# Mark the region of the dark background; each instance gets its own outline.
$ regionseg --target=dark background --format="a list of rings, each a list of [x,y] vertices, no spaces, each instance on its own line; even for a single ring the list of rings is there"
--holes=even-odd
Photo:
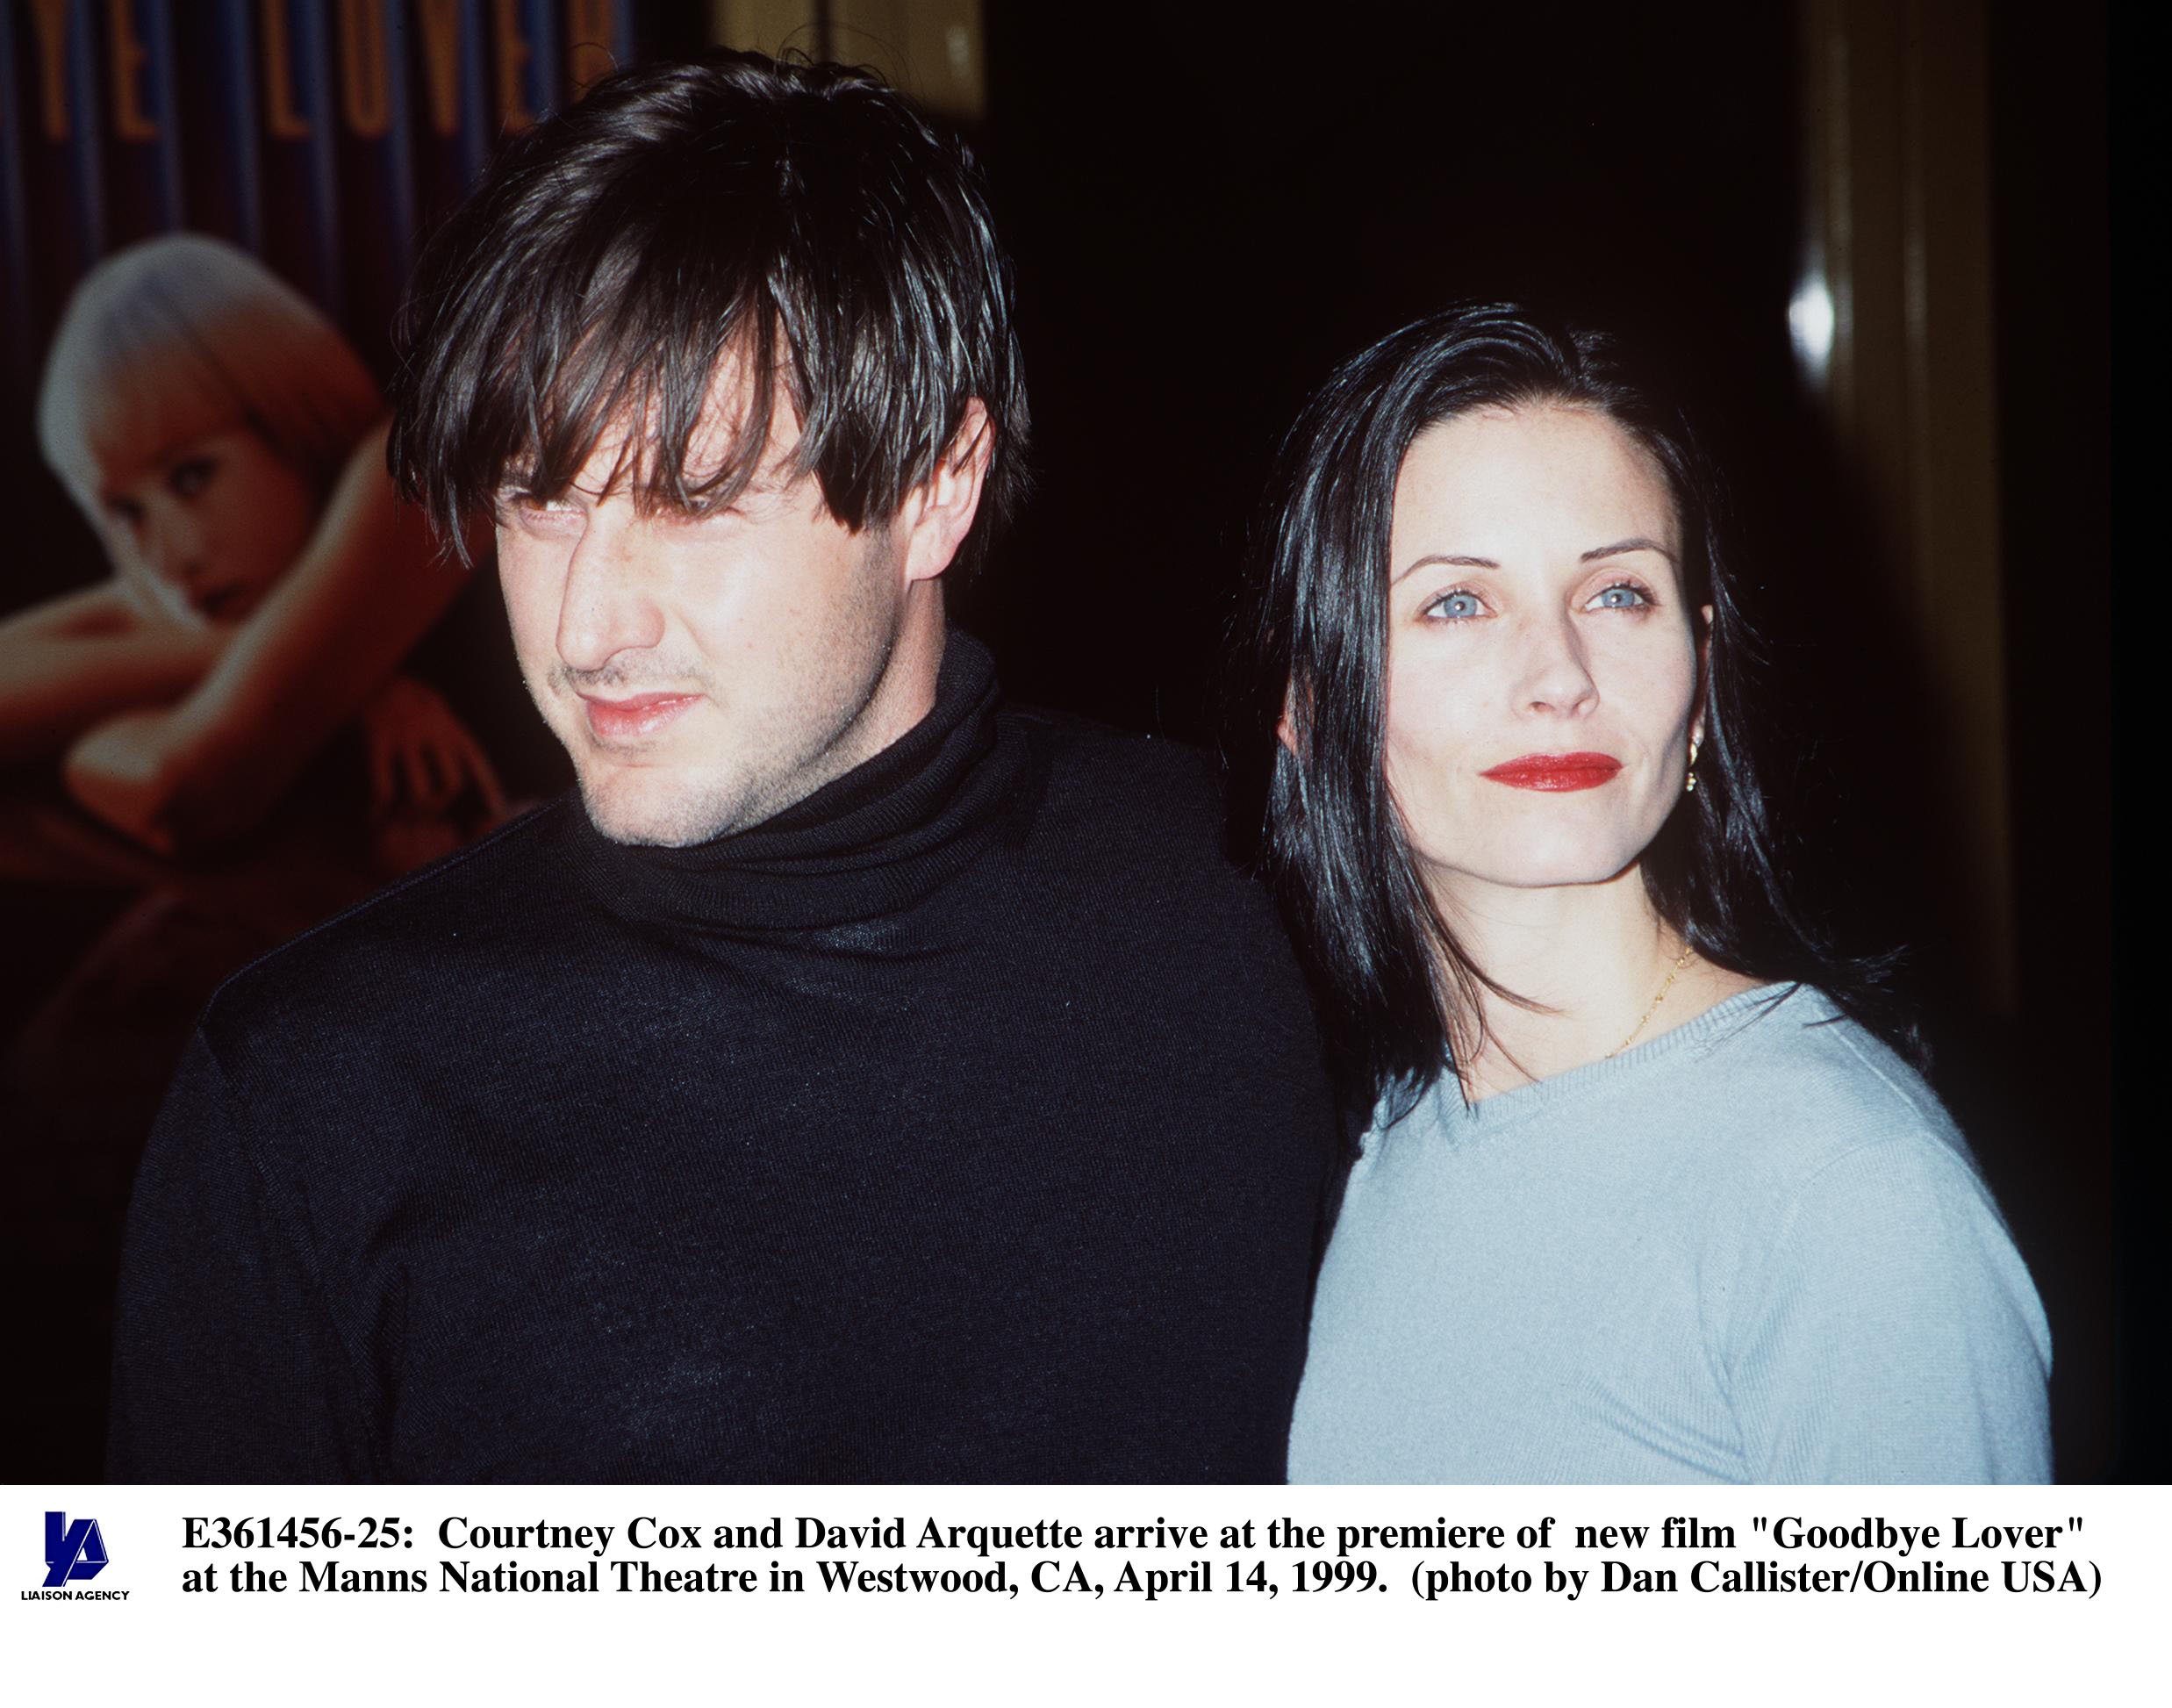
[[[1121,32],[1090,7],[992,4],[986,23],[987,110],[967,131],[990,170],[1000,226],[1014,255],[1035,425],[1035,498],[956,610],[993,644],[1012,693],[1190,740],[1213,737],[1215,662],[1239,579],[1243,538],[1278,434],[1339,355],[1454,297],[1532,298],[1635,329],[1664,346],[1701,399],[1738,490],[1748,608],[1772,642],[1773,749],[1805,891],[1854,948],[1910,947],[1906,974],[1934,1050],[1932,1078],[1971,1137],[2045,1298],[2055,1337],[2054,1430],[2063,1478],[2161,1480],[2167,1433],[2142,1368],[2161,1343],[2138,1282],[2160,1216],[2113,1143],[2110,776],[2109,292],[2104,9],[1991,7],[1989,51],[2001,570],[1982,594],[2004,602],[2018,1004],[2003,1012],[1981,1000],[1949,879],[1970,858],[1943,806],[1937,717],[1865,497],[1796,366],[1786,321],[1804,232],[1798,23],[1791,5],[1335,8],[1306,30],[1278,30],[1261,11],[1124,12]],[[42,1398],[10,1419],[11,1475],[95,1478],[103,1408],[102,1255],[62,1275],[9,1263],[19,1356]],[[97,549],[36,457],[21,397],[4,423],[11,466],[34,471],[21,498],[7,606],[96,577]],[[698,47],[698,8],[680,35],[648,13],[646,52]],[[2115,1213],[2115,1164],[2127,1168],[2124,1213]]]

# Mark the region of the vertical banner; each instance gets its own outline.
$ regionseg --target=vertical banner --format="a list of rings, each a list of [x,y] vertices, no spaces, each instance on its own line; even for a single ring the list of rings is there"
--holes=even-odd
[[[334,10],[337,25],[337,193],[340,220],[340,274],[348,292],[348,319],[364,361],[379,369],[390,359],[390,328],[412,263],[415,215],[405,57],[399,51],[400,20],[398,0],[339,0]]]
[[[30,285],[25,251],[21,90],[18,78],[14,16],[0,12],[0,302],[5,303],[7,325],[0,340],[0,373],[5,376],[1,395],[13,396],[27,378],[32,329],[26,312]]]
[[[495,127],[488,115],[484,0],[414,0],[405,36],[408,84],[412,90],[414,200],[423,233],[461,199],[482,168]]]
[[[182,223],[180,140],[176,118],[175,63],[168,0],[110,0],[90,9],[98,39],[97,56],[104,71],[108,143],[104,152],[103,192],[107,210],[106,244],[116,248],[177,226]]]
[[[105,251],[106,215],[100,159],[100,105],[96,90],[97,45],[92,33],[92,0],[21,0],[9,10],[11,71],[9,90],[10,127],[19,146],[21,255],[9,258],[8,272],[25,278],[25,295],[11,302],[10,311],[34,348],[42,348],[73,282]]]
[[[316,0],[259,0],[255,47],[259,73],[262,172],[267,203],[279,213],[267,224],[262,256],[277,273],[337,319],[343,318],[348,284],[340,271],[328,10]]]
[[[509,134],[528,128],[539,115],[555,106],[561,82],[557,75],[556,33],[551,0],[491,0],[493,55],[498,118],[502,130]]]
[[[224,239],[254,253],[262,248],[264,226],[257,115],[261,101],[251,14],[255,0],[205,0],[176,7],[172,20],[177,84],[189,94],[177,111],[186,228]]]
[[[569,83],[569,98],[578,99],[596,79],[625,61],[630,48],[630,33],[625,7],[615,0],[570,0],[565,11],[567,44],[566,68]]]

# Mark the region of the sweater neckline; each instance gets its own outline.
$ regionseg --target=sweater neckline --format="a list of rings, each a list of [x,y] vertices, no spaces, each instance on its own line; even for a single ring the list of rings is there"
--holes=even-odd
[[[1638,1080],[1685,1051],[1710,1050],[1738,1029],[1765,1018],[1784,1007],[1800,1008],[1803,1024],[1836,1016],[1838,1011],[1816,988],[1796,982],[1763,985],[1724,999],[1688,1021],[1631,1049],[1466,1104],[1452,1072],[1447,1070],[1401,1119],[1425,1109],[1442,1130],[1459,1140],[1472,1139],[1512,1129],[1545,1114]]]
[[[630,922],[698,934],[791,932],[870,921],[907,910],[969,863],[997,827],[1000,807],[1021,772],[1022,743],[1007,736],[998,717],[1000,696],[992,659],[978,642],[954,629],[948,635],[933,709],[898,741],[779,815],[745,830],[684,847],[635,846],[613,842],[597,830],[576,796],[563,817],[567,857],[585,886],[610,910]]]

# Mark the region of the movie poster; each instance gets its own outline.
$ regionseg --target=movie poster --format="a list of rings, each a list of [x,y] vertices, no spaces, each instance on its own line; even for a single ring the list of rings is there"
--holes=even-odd
[[[46,1401],[25,1426],[16,1471],[93,1477],[100,1463],[106,1325],[122,1215],[136,1159],[183,1041],[219,982],[253,958],[561,787],[560,758],[523,702],[491,577],[452,564],[391,492],[382,449],[396,311],[419,244],[497,146],[620,62],[705,46],[709,9],[614,0],[9,0],[0,18],[0,357],[13,504],[0,597],[0,1126],[6,1135],[4,1259],[20,1295],[44,1301],[25,1339]]]

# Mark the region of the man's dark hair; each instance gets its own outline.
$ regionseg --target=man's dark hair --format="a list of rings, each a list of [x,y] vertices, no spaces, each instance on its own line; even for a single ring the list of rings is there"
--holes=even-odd
[[[1908,1054],[1918,1054],[1914,1030],[1885,990],[1889,959],[1843,957],[1791,899],[1785,847],[1760,779],[1760,700],[1750,684],[1760,650],[1731,571],[1724,487],[1677,400],[1612,336],[1503,305],[1446,309],[1392,334],[1344,362],[1310,399],[1286,438],[1258,535],[1234,738],[1239,754],[1272,753],[1264,807],[1263,861],[1321,990],[1343,1068],[1367,1106],[1387,1094],[1402,1105],[1480,1047],[1484,995],[1516,1001],[1465,952],[1422,880],[1384,771],[1389,544],[1395,484],[1410,446],[1423,430],[1480,408],[1557,405],[1600,412],[1642,447],[1664,471],[1681,529],[1686,605],[1712,610],[1702,693],[1705,728],[1695,793],[1677,806],[1643,858],[1642,872],[1655,910],[1709,961],[1764,980],[1811,983]],[[1272,732],[1287,714],[1294,740],[1285,745]]]
[[[732,504],[760,465],[782,383],[802,426],[790,475],[814,475],[829,513],[854,530],[885,521],[934,470],[975,398],[986,407],[993,449],[977,542],[1021,496],[1028,413],[1011,310],[1011,269],[995,239],[980,173],[964,145],[940,136],[899,93],[860,69],[720,52],[695,61],[631,68],[601,79],[582,100],[511,142],[424,252],[403,313],[390,463],[401,491],[452,541],[506,488],[545,500],[563,495],[614,424],[634,426],[619,474],[642,507],[706,514]],[[698,431],[720,361],[745,361],[749,411],[729,446],[699,442]]]

